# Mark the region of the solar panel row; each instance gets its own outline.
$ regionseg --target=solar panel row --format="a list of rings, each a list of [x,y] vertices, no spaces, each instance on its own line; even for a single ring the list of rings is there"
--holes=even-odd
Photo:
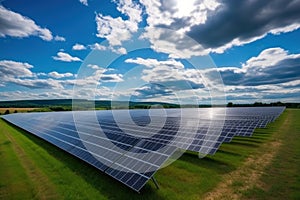
[[[284,111],[284,107],[265,107],[263,108],[230,108],[224,109],[220,108],[188,109],[171,109],[163,110],[159,109],[147,110],[86,111],[39,113],[12,114],[3,116],[4,119],[74,155],[123,183],[138,192],[163,164],[179,149],[189,150],[206,154],[214,154],[223,142],[230,142],[234,136],[251,136],[255,128],[264,128],[268,123],[273,121]]]

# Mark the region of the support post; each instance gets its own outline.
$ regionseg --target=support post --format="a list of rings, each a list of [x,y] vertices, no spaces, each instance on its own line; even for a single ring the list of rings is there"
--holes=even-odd
[[[159,186],[155,178],[153,177],[151,177],[151,178],[155,185],[158,190],[159,188]]]

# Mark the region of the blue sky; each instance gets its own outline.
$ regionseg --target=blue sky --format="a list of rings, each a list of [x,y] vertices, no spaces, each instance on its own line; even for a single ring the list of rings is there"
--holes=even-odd
[[[174,0],[80,0],[48,1],[26,0],[6,0],[0,2],[0,100],[75,98],[147,101],[161,101],[179,103],[225,103],[229,101],[237,103],[252,103],[256,101],[269,102],[279,101],[288,102],[299,102],[300,96],[300,0],[277,0],[271,1],[247,0],[238,2],[230,0],[188,0],[184,1]]]

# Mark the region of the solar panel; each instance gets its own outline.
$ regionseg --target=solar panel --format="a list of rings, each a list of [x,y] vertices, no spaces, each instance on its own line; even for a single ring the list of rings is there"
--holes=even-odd
[[[138,192],[155,173],[178,149],[188,150],[198,152],[202,154],[214,154],[223,142],[230,142],[234,136],[251,136],[255,128],[263,128],[269,123],[273,121],[284,111],[284,107],[271,107],[266,108],[234,108],[172,109],[137,110],[95,111],[56,112],[44,113],[20,113],[2,116],[6,120],[66,151],[92,165]]]

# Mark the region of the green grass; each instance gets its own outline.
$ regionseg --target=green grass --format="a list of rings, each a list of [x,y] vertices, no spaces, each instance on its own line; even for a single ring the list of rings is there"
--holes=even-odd
[[[0,198],[3,199],[7,197],[11,199],[20,199],[22,198],[29,199],[34,197],[31,181],[27,176],[24,169],[21,164],[16,155],[12,147],[12,143],[1,133],[0,136],[0,155],[1,159],[0,170]]]
[[[278,152],[273,160],[270,165],[266,168],[265,172],[261,178],[261,182],[263,183],[263,187],[254,187],[247,191],[244,195],[245,198],[254,199],[300,199],[300,122],[300,110],[286,110],[290,116],[288,120],[291,125],[286,127],[284,131],[281,132],[274,135],[273,137],[283,142]]]
[[[299,126],[296,121],[300,116],[299,110],[287,110],[276,122],[270,125],[268,129],[257,129],[254,136],[249,138],[241,137],[234,138],[232,142],[227,144],[223,144],[218,152],[213,156],[208,156],[200,160],[197,154],[192,152],[187,152],[178,160],[173,163],[169,166],[158,171],[155,175],[160,187],[158,191],[153,183],[149,181],[139,194],[133,191],[122,184],[91,166],[46,142],[1,120],[0,121],[0,199],[26,199],[39,198],[43,197],[40,193],[47,193],[46,198],[65,199],[200,199],[208,192],[212,190],[223,181],[225,175],[238,169],[250,155],[254,155],[262,151],[262,145],[279,138],[283,140],[285,144],[281,148],[288,146],[292,149],[281,150],[270,167],[266,172],[263,178],[267,185],[273,185],[272,182],[281,181],[287,176],[289,180],[288,183],[281,183],[264,190],[259,188],[252,188],[244,193],[245,198],[257,198],[256,194],[264,198],[275,190],[279,193],[273,196],[290,193],[292,197],[299,198],[299,174],[299,156]],[[273,134],[281,126],[288,115],[292,115],[293,121],[291,130],[287,133]],[[41,181],[51,189],[37,188]],[[22,158],[16,150],[16,146],[24,152]],[[232,187],[239,187],[242,183],[235,181]],[[279,170],[285,170],[285,172],[277,176]],[[298,131],[298,136],[293,134]],[[283,164],[275,164],[279,162]]]

